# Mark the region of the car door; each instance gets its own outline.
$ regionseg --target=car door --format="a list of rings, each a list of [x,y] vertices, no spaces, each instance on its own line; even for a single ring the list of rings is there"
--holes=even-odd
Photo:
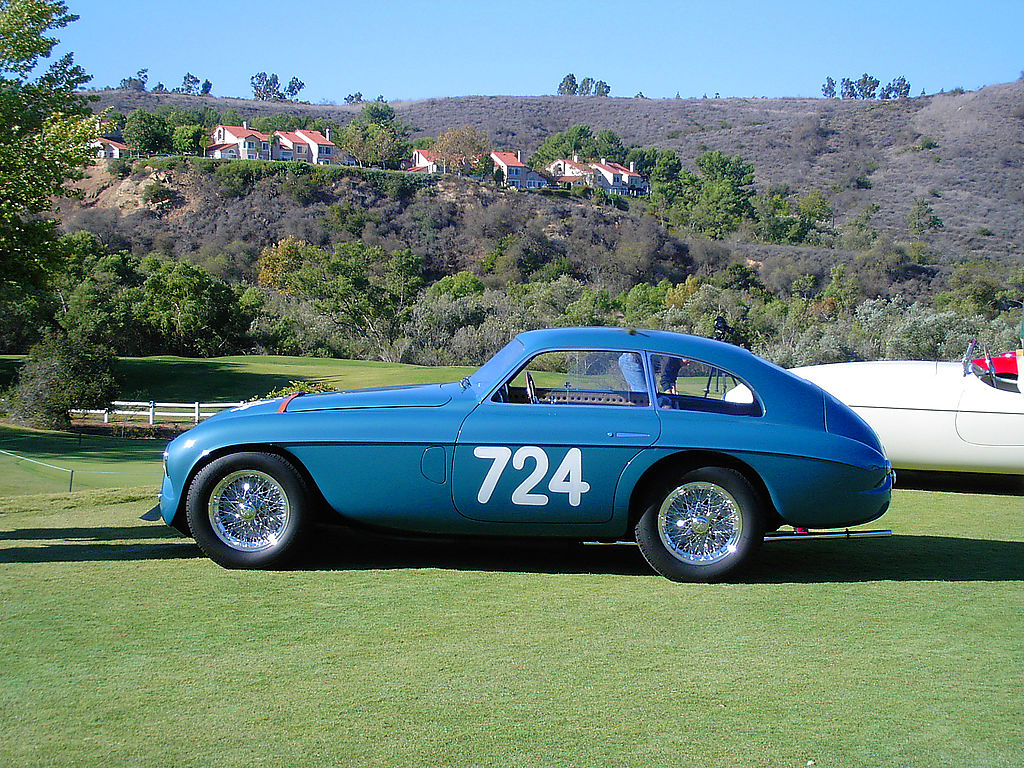
[[[994,446],[1024,446],[1024,394],[1010,383],[997,388],[990,378],[985,380],[972,374],[963,378],[964,385],[957,408],[956,421],[956,430],[962,440],[973,445]]]
[[[627,463],[659,437],[660,424],[649,397],[644,356],[636,352],[580,350],[557,350],[537,355],[474,409],[464,422],[455,446],[452,491],[459,514],[478,521],[521,523],[596,523],[611,520],[616,484]]]

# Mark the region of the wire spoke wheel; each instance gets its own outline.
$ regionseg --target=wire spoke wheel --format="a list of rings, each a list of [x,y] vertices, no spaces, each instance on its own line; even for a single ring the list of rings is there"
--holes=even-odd
[[[216,562],[228,568],[261,568],[281,565],[298,552],[311,524],[310,495],[303,477],[285,457],[268,453],[241,452],[218,457],[202,468],[190,484],[186,501],[186,509],[189,528],[201,549]]]
[[[678,487],[665,498],[658,511],[658,528],[661,540],[667,549],[685,563],[708,564],[717,562],[734,553],[743,530],[743,520],[739,505],[734,497],[723,488],[710,482],[691,482]]]
[[[739,472],[730,468],[710,466],[692,470],[654,494],[655,502],[647,508],[636,524],[635,536],[642,554],[655,571],[674,581],[711,581],[723,578],[747,564],[763,539],[765,524],[765,505],[751,483]]]
[[[210,494],[208,514],[212,530],[224,543],[239,551],[254,552],[275,546],[286,529],[291,516],[291,507],[285,490],[275,479],[266,473],[254,470],[243,470],[229,474],[219,481]]]

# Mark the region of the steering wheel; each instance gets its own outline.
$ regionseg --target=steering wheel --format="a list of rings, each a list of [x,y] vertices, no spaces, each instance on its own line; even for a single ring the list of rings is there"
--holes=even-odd
[[[526,387],[527,395],[531,403],[538,404],[539,402],[536,391],[536,387],[531,374],[528,370],[525,377],[526,381]]]

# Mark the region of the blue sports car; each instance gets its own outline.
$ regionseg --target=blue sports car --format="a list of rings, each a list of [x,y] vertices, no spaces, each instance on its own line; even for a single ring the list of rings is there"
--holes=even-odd
[[[203,422],[168,444],[160,503],[163,520],[190,534],[210,557],[227,568],[273,567],[294,556],[316,522],[332,521],[407,534],[492,537],[555,537],[585,541],[635,540],[653,569],[673,581],[704,581],[722,578],[749,561],[766,534],[784,524],[817,528],[847,527],[877,519],[888,507],[893,479],[891,467],[875,434],[855,413],[821,389],[737,347],[712,340],[666,332],[604,328],[570,328],[523,332],[462,382],[301,395],[244,405]]]

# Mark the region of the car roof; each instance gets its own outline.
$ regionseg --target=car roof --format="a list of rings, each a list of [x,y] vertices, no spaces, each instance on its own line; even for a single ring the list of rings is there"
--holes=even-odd
[[[724,342],[680,333],[647,329],[612,327],[572,327],[527,331],[516,336],[528,352],[533,353],[552,348],[572,348],[626,350],[648,351],[694,357],[721,364],[732,361],[744,364],[765,362],[744,349]]]
[[[740,347],[712,339],[673,332],[645,329],[606,327],[580,327],[547,329],[523,332],[516,337],[525,347],[520,359],[524,360],[546,350],[569,349],[643,351],[674,355],[715,365],[737,376],[751,387],[766,409],[781,419],[805,422],[809,418],[821,418],[822,394],[817,386]],[[817,417],[809,415],[808,408],[817,413]]]

